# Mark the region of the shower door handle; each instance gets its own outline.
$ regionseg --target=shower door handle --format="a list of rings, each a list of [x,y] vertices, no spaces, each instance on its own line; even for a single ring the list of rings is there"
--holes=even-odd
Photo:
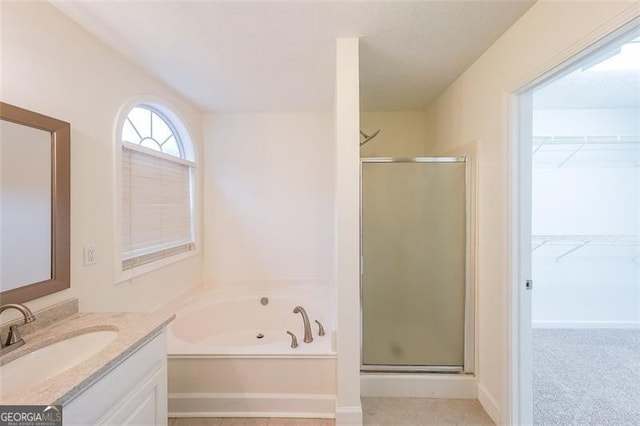
[[[525,289],[528,290],[532,290],[533,286],[533,280],[531,279],[527,279],[525,283]]]

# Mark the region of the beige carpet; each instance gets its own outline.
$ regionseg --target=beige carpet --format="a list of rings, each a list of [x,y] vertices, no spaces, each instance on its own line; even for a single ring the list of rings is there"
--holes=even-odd
[[[608,329],[533,329],[533,394],[534,424],[547,426],[566,425],[609,425],[613,426],[640,425],[640,330]]]

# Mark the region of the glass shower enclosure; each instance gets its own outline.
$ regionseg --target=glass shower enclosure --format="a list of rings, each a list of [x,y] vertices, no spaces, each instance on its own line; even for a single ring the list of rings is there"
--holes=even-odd
[[[361,158],[361,312],[362,330],[361,371],[432,372],[471,372],[473,368],[471,295],[468,283],[468,182],[466,157],[382,158]]]

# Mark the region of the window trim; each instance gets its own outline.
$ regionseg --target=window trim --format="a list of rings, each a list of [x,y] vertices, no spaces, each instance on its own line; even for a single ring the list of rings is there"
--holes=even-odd
[[[192,257],[200,255],[200,193],[199,189],[201,172],[199,168],[198,156],[193,139],[184,119],[174,105],[162,98],[155,96],[148,95],[131,98],[122,105],[117,114],[114,127],[115,152],[113,164],[114,176],[114,215],[115,221],[114,244],[114,283],[118,284]],[[122,247],[122,152],[124,147],[141,152],[150,154],[191,167],[191,199],[193,242],[195,249],[178,254],[146,264],[123,270]],[[168,122],[171,128],[180,138],[185,159],[180,158],[135,144],[122,141],[122,129],[129,112],[136,106],[146,107],[158,114]]]

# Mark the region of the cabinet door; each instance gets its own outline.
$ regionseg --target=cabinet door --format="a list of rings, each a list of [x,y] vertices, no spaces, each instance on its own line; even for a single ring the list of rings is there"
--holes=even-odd
[[[114,408],[109,415],[100,422],[101,424],[116,425],[147,425],[151,426],[167,424],[166,397],[166,370],[161,368],[132,393],[121,400],[120,405]]]
[[[155,389],[153,391],[146,395],[144,399],[135,410],[126,420],[121,423],[123,425],[146,425],[167,424],[165,420],[162,424],[158,421],[156,405],[157,397]]]

